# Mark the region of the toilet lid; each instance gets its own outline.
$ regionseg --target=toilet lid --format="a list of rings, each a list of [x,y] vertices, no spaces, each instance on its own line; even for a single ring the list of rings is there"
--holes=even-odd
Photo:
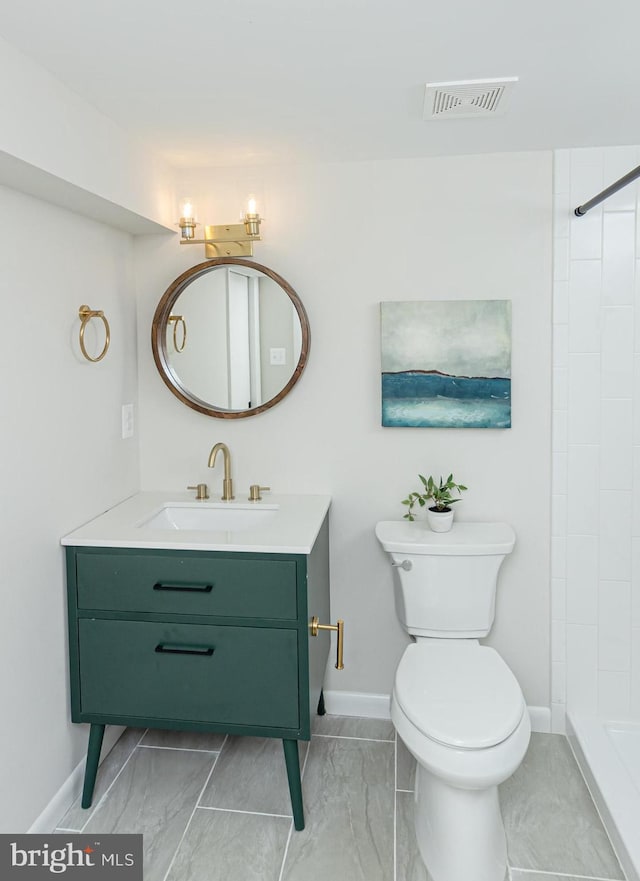
[[[516,678],[498,653],[490,647],[444,640],[442,644],[433,642],[413,644],[407,648],[397,669],[394,690],[398,704],[411,723],[430,739],[456,748],[479,749],[496,745],[511,735],[519,723],[525,710],[524,698]]]

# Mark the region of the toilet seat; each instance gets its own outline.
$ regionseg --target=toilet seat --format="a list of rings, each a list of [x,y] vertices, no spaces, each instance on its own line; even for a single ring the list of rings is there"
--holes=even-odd
[[[477,750],[495,746],[510,737],[521,722],[526,707],[520,687],[509,667],[494,649],[471,642],[447,640],[440,641],[417,642],[407,648],[397,669],[394,690],[394,697],[405,716],[424,736],[437,743],[458,749]]]

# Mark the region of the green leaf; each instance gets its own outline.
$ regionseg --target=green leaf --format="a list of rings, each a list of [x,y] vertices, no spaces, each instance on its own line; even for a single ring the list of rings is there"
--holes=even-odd
[[[446,508],[462,499],[452,497],[453,492],[459,496],[468,488],[462,484],[456,484],[453,477],[453,473],[449,473],[446,482],[441,474],[438,484],[431,474],[428,478],[421,474],[417,474],[424,490],[424,492],[412,491],[408,493],[406,498],[402,500],[401,504],[408,507],[408,511],[403,515],[403,519],[414,521],[413,509],[416,504],[423,508],[432,500],[433,506],[439,509]]]

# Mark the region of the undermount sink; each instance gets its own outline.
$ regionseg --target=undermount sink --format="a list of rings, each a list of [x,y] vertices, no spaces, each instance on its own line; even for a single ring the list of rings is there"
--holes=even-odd
[[[185,491],[157,490],[137,493],[62,538],[64,546],[177,550],[184,551],[228,551],[233,553],[284,554],[310,554],[326,516],[331,500],[329,496],[310,494],[274,494],[261,501],[249,501],[241,490],[236,501],[223,502],[219,497],[201,502]]]
[[[156,530],[227,531],[233,532],[260,529],[273,521],[278,511],[278,505],[249,504],[219,503],[179,503],[174,502],[165,504],[148,519],[138,524],[138,528]]]

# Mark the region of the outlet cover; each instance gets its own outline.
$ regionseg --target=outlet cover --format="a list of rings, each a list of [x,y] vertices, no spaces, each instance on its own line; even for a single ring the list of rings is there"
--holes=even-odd
[[[285,348],[276,348],[272,347],[270,350],[270,365],[286,365],[286,352]]]
[[[127,439],[134,436],[134,405],[130,403],[122,405],[122,439]]]

